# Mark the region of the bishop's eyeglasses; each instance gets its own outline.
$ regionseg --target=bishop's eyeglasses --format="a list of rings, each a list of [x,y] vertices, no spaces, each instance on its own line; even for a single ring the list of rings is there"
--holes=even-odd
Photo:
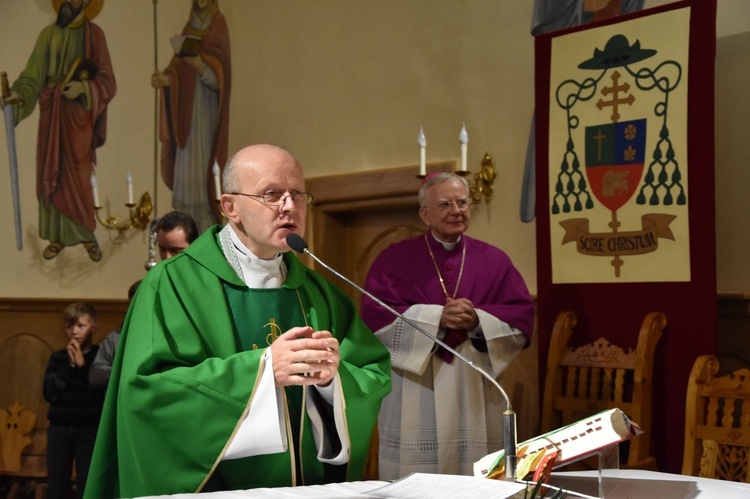
[[[458,210],[462,212],[467,210],[471,205],[471,200],[467,198],[452,201],[444,200],[439,202],[434,206],[424,206],[424,208],[434,209],[442,213],[447,213],[451,211],[454,205],[455,205]]]
[[[311,194],[303,192],[293,192],[289,194],[273,191],[269,191],[261,195],[253,194],[249,194],[238,192],[233,192],[229,194],[245,196],[256,199],[268,206],[279,206],[284,204],[286,199],[290,198],[293,203],[299,205],[308,205],[313,201],[313,197]]]

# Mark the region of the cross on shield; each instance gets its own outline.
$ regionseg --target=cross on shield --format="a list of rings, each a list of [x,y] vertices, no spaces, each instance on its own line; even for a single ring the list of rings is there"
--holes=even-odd
[[[637,189],[644,168],[646,140],[646,119],[636,120],[590,126],[586,126],[585,139],[586,174],[592,191],[598,200],[611,211],[615,212],[629,200]]]

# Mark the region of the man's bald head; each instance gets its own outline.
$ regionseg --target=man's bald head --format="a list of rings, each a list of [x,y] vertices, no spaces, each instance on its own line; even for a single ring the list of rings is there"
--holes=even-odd
[[[255,144],[243,148],[233,155],[229,160],[222,174],[222,188],[225,193],[237,192],[241,190],[241,185],[239,175],[239,171],[241,167],[262,168],[271,160],[275,160],[283,158],[300,166],[296,159],[289,151],[281,147],[270,144]]]
[[[269,259],[290,249],[285,239],[288,234],[293,233],[304,236],[307,203],[311,201],[305,191],[304,176],[300,164],[290,152],[283,148],[268,144],[256,144],[242,149],[232,156],[224,170],[222,185],[224,192],[221,198],[222,209],[235,232],[246,247],[260,258]]]

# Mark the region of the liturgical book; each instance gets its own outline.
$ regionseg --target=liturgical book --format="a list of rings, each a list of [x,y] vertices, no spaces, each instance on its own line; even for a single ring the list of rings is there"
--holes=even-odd
[[[548,460],[553,459],[551,467],[556,468],[585,458],[607,448],[643,433],[642,429],[628,418],[620,409],[615,408],[603,411],[574,423],[528,440],[517,445],[518,460],[516,470],[516,477],[523,480],[527,475],[536,471],[538,466]],[[502,477],[504,470],[504,451],[500,450],[484,457],[474,464],[474,476],[488,478]]]
[[[175,55],[182,57],[191,57],[199,54],[201,43],[201,37],[190,35],[175,35],[170,39]]]

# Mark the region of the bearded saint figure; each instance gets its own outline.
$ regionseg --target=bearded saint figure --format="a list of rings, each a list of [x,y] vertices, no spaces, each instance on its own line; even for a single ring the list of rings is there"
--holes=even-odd
[[[103,0],[52,0],[58,19],[41,32],[25,68],[12,86],[10,95],[4,103],[13,103],[15,124],[29,116],[38,102],[40,110],[37,147],[37,176],[36,191],[39,204],[39,236],[50,243],[42,252],[45,259],[54,259],[65,247],[83,244],[92,261],[101,261],[102,253],[95,235],[96,219],[91,179],[96,161],[96,149],[105,144],[107,107],[116,92],[116,85],[104,32],[92,21],[102,8]]]

